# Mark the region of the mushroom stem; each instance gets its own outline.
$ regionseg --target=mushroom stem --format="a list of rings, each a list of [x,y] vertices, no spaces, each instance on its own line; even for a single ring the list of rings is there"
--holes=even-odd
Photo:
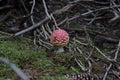
[[[61,53],[64,52],[64,48],[63,47],[59,47],[61,48],[58,48],[57,53]]]

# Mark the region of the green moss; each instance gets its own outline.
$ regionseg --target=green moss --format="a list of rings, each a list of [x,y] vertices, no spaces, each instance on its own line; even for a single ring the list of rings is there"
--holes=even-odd
[[[65,74],[74,73],[78,73],[82,72],[82,71],[77,63],[76,64],[75,58],[79,59],[83,64],[86,68],[88,66],[86,62],[86,61],[83,56],[88,56],[88,53],[93,49],[89,46],[77,45],[71,45],[73,48],[78,46],[82,52],[83,54],[71,52],[72,53],[61,53],[55,54],[55,53],[51,56],[50,57],[46,57],[46,53],[45,49],[41,49],[40,51],[36,51],[34,48],[34,45],[32,45],[33,43],[29,39],[21,37],[16,37],[18,38],[7,41],[0,41],[0,57],[4,57],[8,59],[15,64],[20,68],[24,70],[32,70],[30,69],[37,71],[37,77],[41,78],[39,79],[42,80],[66,80],[64,76],[62,75]],[[14,72],[6,65],[2,63],[0,63],[0,74],[1,80],[2,80],[2,78],[4,76],[5,79],[4,78],[3,80],[12,79],[14,80],[15,77],[15,79],[17,78],[15,72]],[[95,60],[99,59],[103,59],[103,56],[99,54],[96,50],[94,50],[92,55],[91,58]],[[95,64],[93,64],[93,73],[96,73],[98,70],[102,72],[102,68],[101,70],[99,67],[100,64],[95,62]],[[94,44],[94,42],[91,38],[91,43]],[[101,50],[104,51],[105,53],[109,51],[107,50]],[[120,59],[117,60],[120,61]]]
[[[37,77],[41,76],[45,76],[46,77],[45,75],[47,74],[51,77],[63,75],[64,73],[68,73],[72,71],[72,69],[67,69],[67,67],[63,66],[61,63],[61,61],[57,63],[54,62],[50,59],[46,57],[46,54],[45,49],[41,49],[40,51],[37,51],[33,48],[35,47],[31,44],[33,44],[29,39],[21,37],[21,39],[19,36],[18,38],[7,41],[0,41],[0,57],[4,57],[8,59],[15,64],[20,68],[24,70],[30,70],[32,69],[37,71]],[[12,79],[17,78],[16,73],[11,70],[8,66],[2,63],[0,63],[0,75],[1,79],[3,78],[1,77],[7,78],[2,80],[5,80],[8,78]],[[63,79],[57,79],[60,80],[65,80]],[[48,79],[50,80],[53,78]]]
[[[12,80],[10,79],[0,78],[0,80]]]

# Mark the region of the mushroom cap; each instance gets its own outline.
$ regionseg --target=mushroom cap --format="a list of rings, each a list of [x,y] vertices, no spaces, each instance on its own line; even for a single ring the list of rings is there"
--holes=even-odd
[[[58,47],[62,47],[66,46],[69,41],[69,36],[67,32],[65,30],[61,29],[56,29],[58,30],[54,30],[51,36],[51,40],[52,44],[58,46]]]

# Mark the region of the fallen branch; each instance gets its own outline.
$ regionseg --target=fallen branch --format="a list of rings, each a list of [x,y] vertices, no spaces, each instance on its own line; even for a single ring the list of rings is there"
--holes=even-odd
[[[110,37],[110,36],[106,35],[106,34],[100,33],[96,31],[91,30],[87,29],[87,32],[91,35],[94,36],[95,38],[98,38],[101,39],[107,42],[110,42],[110,43],[118,43],[119,41],[118,39]],[[67,30],[67,31],[74,31],[74,32],[79,34],[79,33],[84,33],[84,29],[79,29],[79,28],[77,28],[75,29],[75,28],[64,28],[65,30]],[[84,26],[83,26],[84,27]],[[96,37],[95,36],[96,36]]]
[[[48,20],[49,20],[49,17],[47,15],[44,19],[33,25],[25,29],[14,34],[13,37],[15,37],[25,33],[34,29],[38,27]],[[51,14],[49,15],[55,14],[56,15],[61,14],[61,13],[66,11],[75,5],[73,4],[69,4],[67,5],[61,9],[57,10]]]
[[[118,56],[119,51],[120,53],[120,39],[118,45],[116,52],[115,53],[114,59],[113,59],[115,62]],[[113,65],[113,63],[110,63],[109,67],[107,69],[105,74],[103,78],[103,80],[106,80],[106,78],[108,74],[108,73]]]
[[[8,59],[4,58],[1,58],[0,56],[0,62],[2,62],[6,64],[14,71],[15,71],[18,76],[23,80],[29,80],[29,79],[19,68],[14,65],[16,64],[11,63]]]

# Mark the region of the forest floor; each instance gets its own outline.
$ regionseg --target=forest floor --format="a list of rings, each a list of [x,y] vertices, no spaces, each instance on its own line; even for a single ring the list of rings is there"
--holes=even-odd
[[[120,9],[120,1],[118,0],[74,0],[28,0],[0,0],[0,76],[0,80],[17,80],[21,78],[10,68],[10,63],[9,66],[3,63],[5,62],[1,60],[1,58],[5,58],[14,64],[20,69],[32,80],[67,80],[68,77],[74,80],[83,80],[87,79],[94,80],[120,80],[120,50],[120,15],[119,17]],[[57,48],[50,42],[51,38],[51,34],[54,30],[59,28],[65,30],[69,35],[70,39],[68,44],[64,48],[66,52],[60,53],[56,53]],[[66,75],[68,76],[66,79]]]
[[[44,49],[39,50],[41,51],[36,51],[32,44],[32,43],[29,39],[21,37],[18,37],[20,38],[10,40],[8,41],[0,41],[0,53],[1,57],[4,57],[10,60],[12,63],[16,64],[19,68],[23,69],[23,73],[24,71],[28,76],[34,80],[35,79],[39,77],[40,79],[45,80],[47,79],[52,80],[55,78],[57,78],[57,80],[64,80],[65,78],[62,74],[73,72],[75,71],[71,69],[67,69],[64,65],[63,67],[59,62],[57,63],[52,62],[52,60],[50,58],[46,57],[46,53]],[[17,80],[17,76],[15,72],[13,72],[11,68],[10,68],[5,64],[0,64],[0,80]]]

